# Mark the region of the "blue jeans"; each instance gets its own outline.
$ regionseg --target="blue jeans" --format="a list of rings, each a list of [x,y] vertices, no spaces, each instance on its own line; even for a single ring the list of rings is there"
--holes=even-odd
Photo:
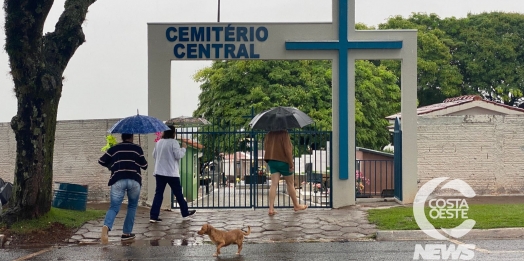
[[[111,186],[110,197],[110,207],[105,216],[104,225],[108,227],[111,231],[115,218],[119,211],[124,198],[125,194],[127,190],[128,204],[127,213],[124,221],[123,230],[123,234],[130,234],[132,231],[134,225],[134,221],[139,199],[141,186],[137,181],[130,179],[123,179],[118,181]]]
[[[156,187],[155,194],[152,206],[150,212],[150,219],[158,219],[160,213],[160,209],[162,204],[164,191],[167,184],[169,185],[176,199],[176,200],[180,207],[181,214],[184,218],[189,215],[188,207],[183,195],[182,190],[180,179],[179,177],[172,177],[157,175],[155,175],[156,181]]]

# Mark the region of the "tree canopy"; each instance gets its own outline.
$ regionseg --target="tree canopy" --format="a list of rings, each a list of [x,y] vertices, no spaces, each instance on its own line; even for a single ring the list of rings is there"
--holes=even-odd
[[[466,18],[458,19],[453,17],[442,19],[434,14],[424,14],[416,13],[407,18],[403,18],[399,16],[389,19],[387,23],[379,25],[379,29],[419,29],[418,46],[418,98],[421,106],[441,102],[445,98],[468,94],[480,94],[485,98],[493,101],[502,102],[508,105],[518,105],[522,100],[524,89],[524,20],[524,14],[492,12],[473,15],[469,14]],[[398,72],[398,67],[391,68]]]
[[[448,30],[450,35],[459,43],[453,55],[461,72],[464,77],[463,88],[471,88],[475,91],[479,91],[484,97],[494,101],[502,102],[508,105],[514,105],[523,96],[524,82],[524,15],[520,14],[495,12],[476,15],[470,15],[465,19],[454,21],[446,18],[444,25],[449,27],[455,26],[457,30]]]
[[[487,99],[511,105],[519,105],[523,107],[524,77],[524,15],[493,12],[472,15],[459,19],[453,17],[442,19],[437,14],[428,14],[414,13],[407,18],[396,16],[389,19],[386,23],[379,25],[378,29],[418,29],[418,92],[419,107],[441,102],[447,98],[470,94],[478,94]],[[195,80],[201,83],[201,92],[198,109],[194,112],[194,116],[203,116],[207,118],[220,118],[233,125],[245,125],[249,120],[242,116],[249,115],[252,106],[257,113],[274,106],[295,106],[310,115],[320,127],[331,128],[331,61],[305,61],[216,61],[211,66],[200,71],[195,75]],[[388,123],[383,118],[400,111],[400,61],[358,61],[356,65],[356,110],[357,146],[379,149],[389,142]],[[374,29],[358,23],[356,29]]]
[[[442,102],[445,98],[458,96],[468,93],[459,87],[462,83],[463,79],[458,66],[452,63],[453,58],[449,47],[454,45],[454,41],[447,36],[445,32],[432,26],[431,22],[439,18],[434,15],[429,16],[416,14],[407,19],[398,16],[390,18],[387,23],[379,25],[379,29],[418,29],[417,52],[418,56],[417,65],[417,75],[418,87],[417,94],[420,106]],[[382,64],[395,72],[400,78],[400,62],[394,61],[382,61]]]
[[[250,121],[243,116],[249,115],[252,106],[257,113],[270,108],[278,106],[293,106],[303,111],[315,120],[316,128],[331,129],[332,102],[331,79],[331,62],[319,60],[281,61],[260,61],[215,61],[211,67],[204,68],[195,75],[195,80],[201,83],[201,93],[199,97],[199,105],[193,116],[203,116],[209,119],[221,119],[231,125],[245,125]],[[368,61],[357,61],[356,66],[356,97],[355,106],[356,110],[357,146],[379,149],[388,143],[389,135],[386,129],[388,122],[383,117],[397,112],[400,108],[400,92],[395,75],[383,66],[376,66]]]

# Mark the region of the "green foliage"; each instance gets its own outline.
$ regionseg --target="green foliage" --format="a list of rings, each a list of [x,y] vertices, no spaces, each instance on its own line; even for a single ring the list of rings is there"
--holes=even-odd
[[[221,153],[227,154],[231,154],[235,152],[239,152],[254,153],[254,149],[263,150],[263,145],[266,132],[258,130],[244,129],[241,127],[227,126],[220,122],[216,122],[211,126],[201,127],[199,131],[194,133],[196,135],[195,140],[205,147],[200,151],[203,153],[202,160],[205,162],[216,160]],[[293,130],[289,132],[292,144],[294,149],[293,154],[297,157],[304,154],[308,154],[310,149],[326,149],[326,142],[331,134],[325,130],[316,128],[316,126],[312,126],[302,130]]]
[[[466,18],[458,21],[460,25],[459,29],[450,33],[460,44],[454,54],[461,72],[464,76],[464,86],[478,89],[487,98],[513,105],[517,99],[523,96],[524,86],[524,18],[524,14],[492,12],[475,15],[470,15]]]
[[[423,106],[441,102],[448,97],[457,97],[468,92],[461,89],[462,79],[458,66],[452,63],[453,58],[450,52],[450,47],[455,45],[454,40],[449,38],[443,30],[437,28],[440,23],[440,19],[436,15],[414,14],[408,19],[397,16],[389,19],[387,23],[379,25],[379,29],[418,29],[417,51],[418,59],[417,63],[418,97],[420,106]],[[400,79],[400,62],[396,61],[382,61],[383,65],[395,72]]]
[[[294,106],[303,111],[315,119],[316,124],[323,127],[328,127],[331,123],[330,109],[331,105],[331,80],[330,65],[324,61],[216,61],[210,68],[206,68],[198,72],[195,76],[195,80],[201,83],[201,93],[199,97],[199,106],[193,115],[203,115],[207,118],[218,119],[227,125],[246,126],[250,119],[245,117],[251,113],[251,106],[257,113],[275,106]]]
[[[36,219],[29,220],[25,220],[14,223],[10,228],[13,232],[21,234],[28,233],[35,231],[44,230],[48,228],[53,223],[59,223],[64,225],[69,228],[77,228],[81,227],[84,223],[91,220],[95,220],[101,218],[105,215],[105,211],[88,209],[85,211],[79,211],[60,209],[56,208],[52,208],[49,212],[42,216]]]
[[[513,105],[523,96],[524,90],[524,14],[492,12],[493,13],[471,14],[466,18],[458,19],[453,17],[442,19],[434,14],[424,14],[416,13],[405,19],[399,16],[389,19],[387,23],[379,25],[379,29],[418,29],[418,98],[422,106],[441,102],[446,98],[469,94],[480,94],[487,99]],[[381,63],[400,75],[400,66],[398,62],[384,61]]]
[[[227,154],[239,151],[248,152],[251,145],[251,133],[242,130],[242,126],[236,126],[224,124],[224,121],[212,121],[213,125],[209,126],[200,127],[198,131],[193,134],[197,134],[194,139],[205,147],[201,151],[203,154],[202,158],[203,162],[211,161],[217,159],[220,153],[224,153]],[[260,135],[256,136],[260,139]]]
[[[524,204],[507,204],[503,205],[491,204],[470,204],[469,209],[467,213],[467,217],[476,221],[474,229],[488,229],[495,228],[524,227],[524,216],[521,214],[524,210]],[[377,225],[378,229],[385,230],[420,230],[414,218],[412,207],[395,207],[386,209],[375,209],[369,210],[368,220]],[[430,208],[426,206],[425,211],[429,221],[437,228],[452,228],[461,224],[466,219],[433,219],[429,218],[429,212]]]
[[[201,83],[201,93],[199,97],[199,106],[193,114],[212,119],[217,119],[220,123],[218,128],[228,128],[228,126],[248,127],[250,113],[252,108],[258,113],[269,108],[279,106],[293,106],[303,111],[315,120],[315,125],[305,129],[321,129],[330,130],[332,122],[331,62],[322,60],[280,61],[215,61],[211,67],[200,70],[195,76],[195,80]],[[356,111],[357,145],[374,149],[378,149],[388,143],[389,137],[387,129],[388,122],[383,117],[396,113],[400,108],[400,90],[396,83],[398,78],[382,66],[378,67],[367,61],[357,61],[356,66]]]
[[[376,66],[368,61],[358,61],[356,65],[356,124],[357,132],[356,136],[357,142],[357,146],[379,150],[389,143],[389,131],[386,129],[389,124],[385,117],[400,111],[400,89],[396,83],[398,78],[383,66]]]
[[[415,13],[406,19],[399,16],[390,18],[386,23],[379,25],[378,29],[418,29],[417,88],[419,107],[441,102],[447,98],[470,94],[482,94],[485,98],[513,105],[524,95],[524,14],[495,13],[472,15],[462,19],[452,18],[442,19],[436,15]],[[196,81],[201,83],[201,92],[198,109],[193,114],[219,120],[222,128],[233,126],[246,129],[252,107],[257,113],[275,106],[294,106],[305,112],[315,120],[317,128],[330,129],[332,122],[331,62],[318,60],[286,61],[215,61],[212,66],[199,71],[194,77]],[[383,118],[400,111],[400,61],[356,61],[356,128],[357,146],[378,149],[389,143],[388,122]],[[362,24],[356,24],[357,30],[372,30],[376,29]],[[245,148],[245,144],[238,147]]]

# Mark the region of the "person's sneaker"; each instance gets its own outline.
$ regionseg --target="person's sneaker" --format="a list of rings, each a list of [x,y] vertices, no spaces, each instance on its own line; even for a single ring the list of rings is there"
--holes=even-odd
[[[162,222],[162,219],[158,218],[154,219],[150,219],[150,223],[158,223]]]
[[[121,240],[124,241],[131,240],[135,238],[135,234],[124,234],[121,236]]]
[[[108,226],[104,225],[102,228],[101,237],[101,241],[103,244],[107,244],[108,242],[108,233],[109,229]]]
[[[191,210],[187,213],[189,214],[183,218],[189,217],[195,214],[196,212],[196,210]]]

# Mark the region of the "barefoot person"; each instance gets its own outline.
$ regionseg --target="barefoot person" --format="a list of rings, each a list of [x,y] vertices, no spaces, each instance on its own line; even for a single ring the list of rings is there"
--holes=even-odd
[[[269,215],[271,216],[275,214],[274,205],[277,189],[281,175],[283,176],[287,186],[287,190],[294,206],[295,211],[303,210],[307,209],[307,205],[299,205],[294,185],[294,176],[293,178],[294,167],[292,150],[292,146],[289,134],[286,130],[281,130],[279,131],[271,131],[267,133],[264,142],[265,155],[264,159],[268,164],[271,175],[271,185],[269,195]]]

